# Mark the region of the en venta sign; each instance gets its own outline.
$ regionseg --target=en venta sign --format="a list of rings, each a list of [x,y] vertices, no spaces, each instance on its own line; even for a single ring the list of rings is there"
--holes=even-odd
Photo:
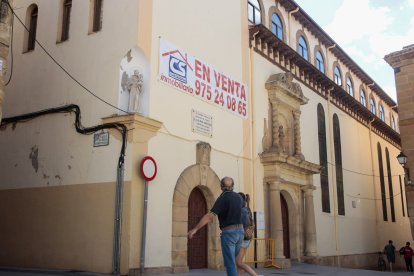
[[[213,67],[182,50],[178,48],[164,39],[160,37],[159,72],[159,80],[164,83],[192,96],[226,110],[247,120],[247,114],[248,100],[247,96],[248,90],[247,86],[228,75],[219,71]]]

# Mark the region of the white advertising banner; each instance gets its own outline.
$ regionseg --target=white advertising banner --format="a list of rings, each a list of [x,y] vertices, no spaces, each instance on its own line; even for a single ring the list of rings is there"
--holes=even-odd
[[[247,86],[228,75],[219,71],[213,67],[182,50],[176,47],[164,39],[160,37],[159,72],[159,80],[164,83],[177,89],[187,94],[226,110],[242,118],[247,119],[248,98],[247,97],[248,90]]]

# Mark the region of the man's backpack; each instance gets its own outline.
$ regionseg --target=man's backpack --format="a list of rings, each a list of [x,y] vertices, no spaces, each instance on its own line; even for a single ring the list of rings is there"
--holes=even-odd
[[[401,247],[399,250],[399,254],[402,255],[404,255],[405,249],[405,247]]]

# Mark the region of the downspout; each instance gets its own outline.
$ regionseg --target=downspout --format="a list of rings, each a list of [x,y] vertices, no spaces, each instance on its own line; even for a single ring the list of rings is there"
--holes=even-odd
[[[336,47],[336,44],[334,44],[328,47],[327,48],[326,58],[327,62],[327,67],[330,63],[329,62],[329,53],[328,55],[329,50],[330,50]],[[329,77],[329,73],[327,70],[328,75]],[[331,66],[328,68],[332,68]],[[334,74],[330,75],[333,76],[333,75]]]
[[[291,26],[290,22],[291,20],[291,15],[294,13],[298,12],[300,8],[298,6],[296,9],[289,12],[288,15],[288,30],[287,30],[289,34],[288,36],[288,40],[287,43],[290,47],[291,39],[291,30],[290,32]]]
[[[334,164],[330,166],[331,170],[332,183],[333,203],[333,211],[335,238],[335,253],[338,267],[340,267],[339,250],[339,231],[338,224],[337,209],[336,192],[337,194],[336,187],[336,177],[334,177],[334,175],[336,176],[335,168]],[[332,139],[333,134],[331,124],[332,120],[331,119],[331,111],[330,107],[331,101],[331,92],[332,92],[334,88],[331,88],[328,92],[327,106],[328,116],[328,126],[329,140],[330,158],[331,164],[333,164],[334,156],[334,147]]]
[[[378,203],[376,199],[377,191],[375,183],[375,179],[374,160],[372,144],[372,122],[376,121],[374,116],[371,121],[369,123],[369,138],[370,148],[371,168],[372,180],[374,191],[375,211],[375,225],[376,239],[377,243],[379,238],[378,226],[379,222],[378,221]]]
[[[256,200],[256,196],[255,173],[255,146],[256,144],[254,132],[254,110],[253,105],[254,107],[253,100],[254,102],[253,91],[254,84],[253,69],[254,71],[253,57],[254,51],[253,53],[253,48],[255,44],[256,35],[260,32],[258,30],[257,32],[253,34],[253,43],[251,48],[250,46],[249,55],[249,66],[250,88],[250,101],[251,123],[250,121],[251,129],[250,133],[251,145],[251,155],[252,161],[251,159],[252,181],[252,188],[253,196],[252,194],[253,204],[253,211],[256,212],[257,208]]]

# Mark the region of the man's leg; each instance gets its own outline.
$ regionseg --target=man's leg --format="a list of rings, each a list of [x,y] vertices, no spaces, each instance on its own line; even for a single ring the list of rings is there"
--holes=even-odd
[[[230,230],[226,230],[222,231],[221,236],[221,241],[222,253],[227,273],[228,276],[237,276],[236,261],[236,245],[239,241],[239,238],[237,232],[238,229],[232,229]],[[240,249],[240,244],[239,247]]]

